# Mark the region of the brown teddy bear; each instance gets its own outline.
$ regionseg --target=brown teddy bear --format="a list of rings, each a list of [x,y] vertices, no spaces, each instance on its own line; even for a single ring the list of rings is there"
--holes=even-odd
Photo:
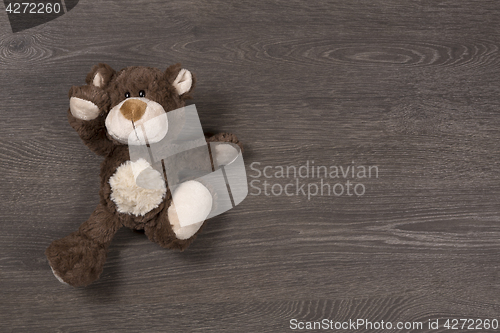
[[[162,175],[155,171],[144,160],[131,162],[129,150],[130,134],[138,128],[162,115],[185,106],[185,101],[194,87],[195,77],[179,64],[171,66],[163,72],[159,69],[147,67],[128,67],[117,72],[104,63],[94,66],[86,78],[86,86],[74,86],[69,90],[70,105],[68,116],[70,124],[77,132],[85,144],[95,153],[105,157],[101,165],[100,180],[100,202],[88,220],[81,225],[78,230],[63,238],[52,242],[45,252],[54,275],[62,282],[74,286],[85,286],[98,279],[103,269],[109,244],[117,231],[123,226],[137,230],[143,230],[148,238],[162,247],[183,250],[187,248],[200,231],[204,221],[183,225],[179,221],[168,182],[162,182]],[[212,202],[202,184],[193,181],[185,183],[178,191],[186,202],[184,209],[188,213],[206,218]],[[149,137],[150,143],[158,140],[173,130],[154,121]],[[206,138],[206,142],[221,142],[242,145],[234,134],[220,133]],[[154,186],[139,187],[135,181],[133,169],[149,169],[148,179]],[[215,159],[233,159],[234,149],[218,149]],[[228,147],[232,144],[221,144]]]

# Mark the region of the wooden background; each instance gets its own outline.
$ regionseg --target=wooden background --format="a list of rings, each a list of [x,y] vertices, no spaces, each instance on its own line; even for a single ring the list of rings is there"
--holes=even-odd
[[[500,2],[496,0],[259,1],[156,0],[99,1],[82,0],[73,10],[50,23],[13,34],[6,15],[0,14],[0,170],[0,332],[290,332],[290,318],[302,321],[320,320],[423,321],[452,318],[500,319],[500,162]],[[265,181],[249,168],[253,161],[265,166],[299,166],[313,160],[318,165],[378,165],[380,177],[363,180],[367,192],[362,196],[281,196],[249,195],[240,206],[211,220],[197,240],[183,254],[163,249],[140,234],[123,228],[114,239],[101,279],[89,287],[76,289],[62,285],[53,277],[43,252],[52,240],[68,235],[86,220],[98,202],[99,157],[94,156],[81,142],[66,120],[69,86],[83,84],[86,73],[97,62],[105,62],[117,69],[130,65],[145,65],[163,68],[180,61],[199,78],[194,100],[206,131],[228,131],[237,134],[247,148],[244,155],[249,180]],[[272,179],[270,183],[286,184],[296,179]],[[436,331],[425,327],[421,332],[446,332],[442,326]],[[399,330],[361,330],[357,332],[395,332]]]

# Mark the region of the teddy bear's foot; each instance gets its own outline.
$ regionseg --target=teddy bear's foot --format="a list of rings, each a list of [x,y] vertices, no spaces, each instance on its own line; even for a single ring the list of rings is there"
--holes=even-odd
[[[230,133],[219,133],[206,139],[207,143],[209,143],[211,152],[216,169],[220,168],[219,167],[228,165],[235,161],[238,156],[240,152],[234,145],[237,145],[243,153],[243,147],[241,143],[235,135]]]
[[[55,270],[51,267],[51,270],[53,274],[59,282],[64,283],[62,284],[68,285],[68,283],[64,282],[64,280],[57,274]]]
[[[151,241],[156,243],[165,248],[174,249],[182,251],[186,249],[194,240],[204,224],[203,222],[194,224],[183,228],[179,227],[178,221],[174,220],[173,214],[176,210],[170,209],[170,215],[168,209],[165,209],[163,213],[161,213],[153,225],[145,225],[144,230],[146,235]],[[174,222],[171,225],[168,216],[169,214]],[[189,237],[185,239],[181,239],[177,237]],[[172,229],[176,229],[177,233]]]
[[[181,232],[183,228],[196,224],[201,223],[207,218],[212,209],[213,198],[211,193],[200,181],[191,180],[180,184],[175,189],[172,197],[173,201],[171,205],[168,209],[168,217],[171,225],[177,227],[174,230],[179,239],[185,239],[191,236],[186,237]]]
[[[231,143],[235,144],[239,146],[242,152],[243,152],[243,146],[242,144],[236,136],[236,135],[229,133],[218,133],[206,139],[207,142],[227,143]]]
[[[101,273],[106,259],[106,246],[99,244],[76,232],[64,238],[52,242],[45,252],[52,270],[56,278],[61,282],[74,286],[85,286],[91,283],[97,279]]]
[[[169,222],[174,233],[177,239],[181,240],[185,240],[191,238],[200,228],[203,223],[203,221],[187,225],[188,226],[181,226],[180,224],[179,217],[175,208],[175,205],[172,203],[168,210],[168,216]]]
[[[185,250],[194,239],[201,229],[205,220],[211,212],[213,199],[211,193],[204,185],[197,181],[192,180],[184,183],[177,187],[173,195],[173,200],[168,207],[163,210],[158,216],[154,223],[145,226],[145,232],[150,240],[157,243],[163,247],[174,249]]]
[[[232,163],[238,156],[239,152],[235,147],[229,144],[225,143],[212,143],[212,147],[215,147],[211,150],[215,151],[215,160],[216,164],[218,167],[228,165]]]

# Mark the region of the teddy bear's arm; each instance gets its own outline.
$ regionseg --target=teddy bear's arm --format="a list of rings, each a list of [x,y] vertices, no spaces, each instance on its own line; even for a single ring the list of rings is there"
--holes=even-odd
[[[93,85],[86,85],[80,87],[74,86],[69,90],[70,103],[70,107],[68,111],[68,119],[70,124],[76,131],[85,144],[94,152],[99,155],[107,155],[113,147],[111,140],[106,136],[105,121],[106,110],[109,105],[109,99],[107,93],[102,89]]]

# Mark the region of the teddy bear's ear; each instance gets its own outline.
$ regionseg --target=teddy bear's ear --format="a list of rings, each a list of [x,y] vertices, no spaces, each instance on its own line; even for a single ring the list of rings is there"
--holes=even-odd
[[[102,88],[106,87],[114,76],[115,72],[109,65],[101,63],[97,65],[93,66],[92,70],[88,74],[86,78],[86,83]]]
[[[165,74],[169,82],[174,86],[177,91],[179,95],[183,95],[188,92],[191,91],[194,86],[194,78],[191,72],[187,70],[182,68],[180,64],[176,64],[171,66],[166,70]]]
[[[181,69],[179,73],[173,83],[173,85],[176,89],[180,96],[190,91],[192,87],[193,83],[193,78],[191,72],[185,69]]]

